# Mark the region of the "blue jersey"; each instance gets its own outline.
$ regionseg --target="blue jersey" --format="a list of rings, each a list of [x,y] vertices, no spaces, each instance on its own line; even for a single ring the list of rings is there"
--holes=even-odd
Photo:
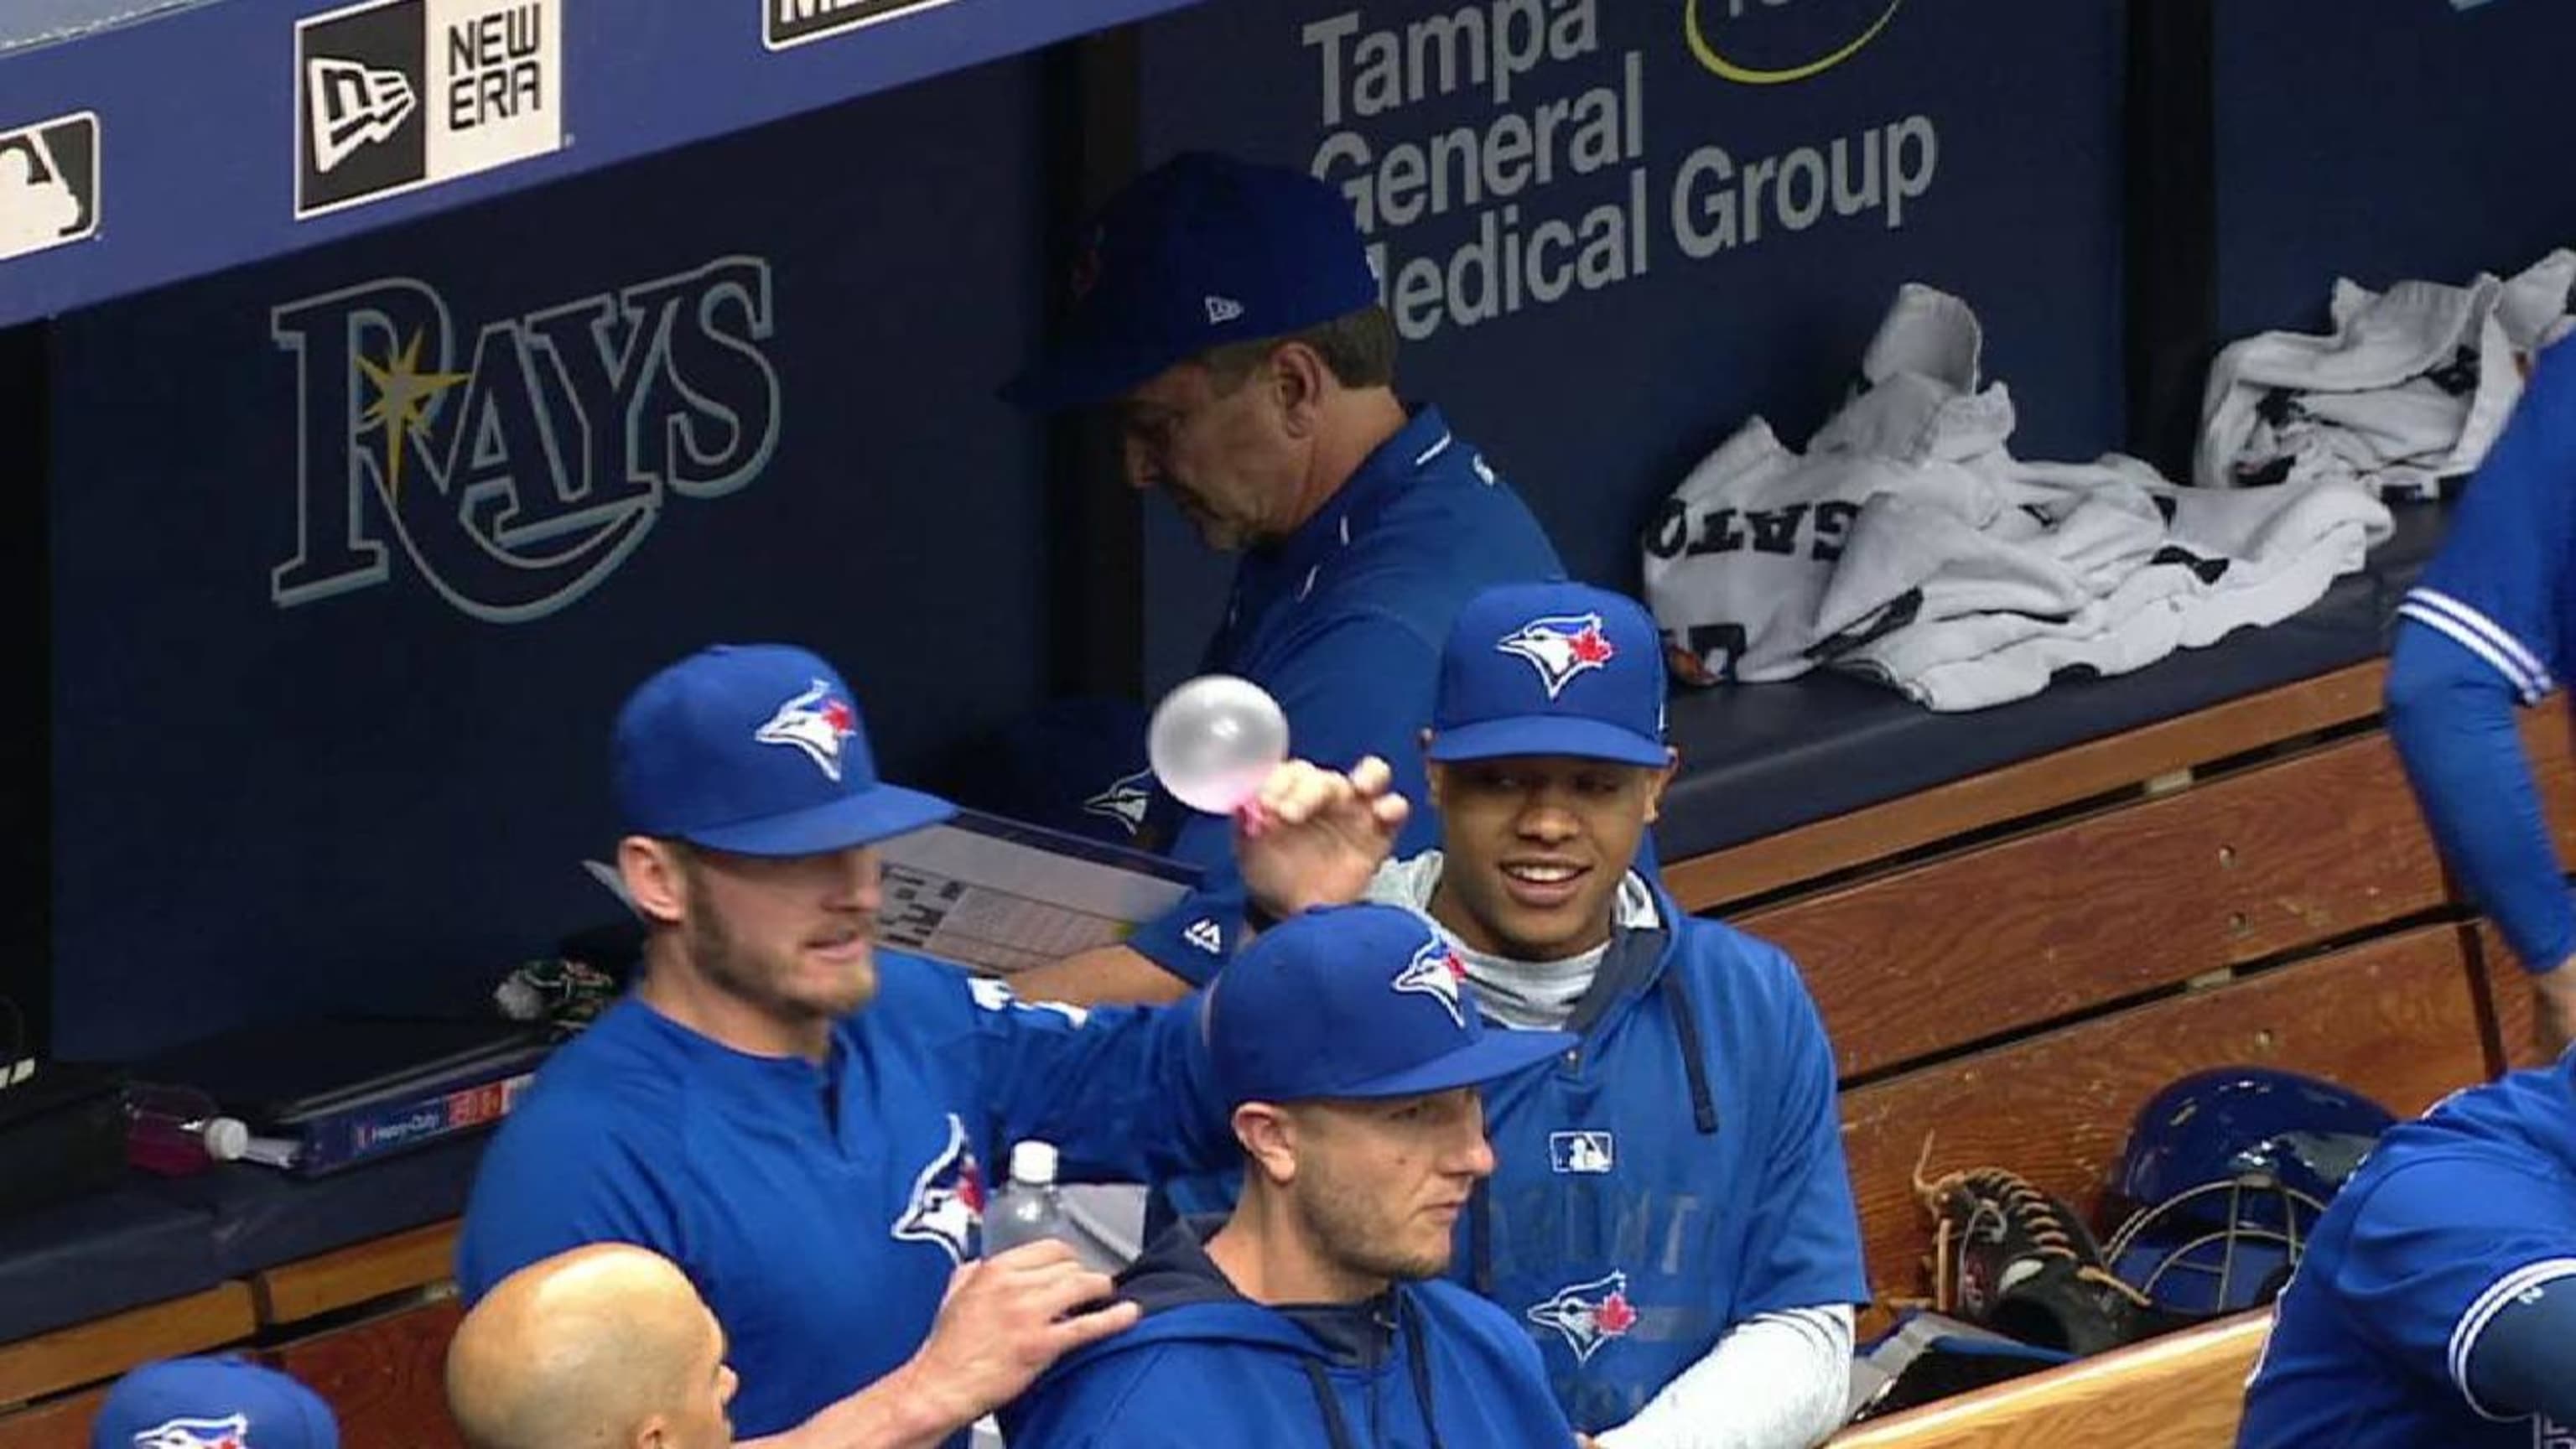
[[[2442,549],[2403,602],[2389,681],[2389,727],[2436,839],[2473,900],[2495,917],[2526,968],[2551,970],[2576,949],[2576,917],[2511,719],[2514,704],[2533,705],[2559,687],[2569,668],[2571,572],[2576,572],[2576,350],[2560,347],[2543,354],[2517,410],[2458,504]]]
[[[2439,1445],[2449,1449],[2568,1449],[2576,1444],[2576,1421],[2535,1417],[2528,1407],[2494,1402],[2492,1355],[2523,1314],[2576,1291],[2576,1055],[2552,1069],[2519,1073],[2454,1096],[2419,1121],[2392,1128],[2323,1215],[2277,1308],[2275,1325],[2250,1386],[2239,1449],[2373,1449]],[[2576,1387],[2565,1338],[2553,1334],[2556,1393]]]
[[[1495,1306],[1444,1282],[1400,1284],[1368,1303],[1273,1308],[1242,1298],[1207,1258],[1200,1241],[1214,1222],[1177,1225],[1120,1279],[1120,1293],[1146,1310],[1139,1325],[1072,1355],[1000,1416],[1011,1449],[1359,1449],[1570,1449],[1574,1435],[1551,1397],[1531,1345]]]
[[[1658,890],[1658,914],[1673,930],[1622,930],[1568,1027],[1584,1036],[1575,1052],[1487,1087],[1485,1095],[1498,1168],[1464,1218],[1453,1272],[1510,1312],[1537,1341],[1558,1398],[1577,1428],[1594,1433],[1623,1423],[1739,1322],[1766,1312],[1869,1300],[1837,1109],[1834,1064],[1821,1023],[1792,961],[1777,948],[1717,922],[1689,917]]]
[[[1321,510],[1281,543],[1247,553],[1238,568],[1226,616],[1205,656],[1205,669],[1250,678],[1277,698],[1290,722],[1292,747],[1299,756],[1341,770],[1374,753],[1395,769],[1395,788],[1417,805],[1398,846],[1408,852],[1437,844],[1437,821],[1427,802],[1419,736],[1430,721],[1440,653],[1451,623],[1467,599],[1497,583],[1559,579],[1565,575],[1553,547],[1525,505],[1473,448],[1455,438],[1437,408],[1426,407],[1372,454]],[[1226,818],[1190,813],[1181,821],[1171,853],[1205,872],[1202,891],[1130,939],[1136,949],[1193,985],[1203,985],[1231,953],[1241,928],[1242,897]]]
[[[1676,1376],[1709,1353],[1729,1329],[1761,1313],[1868,1301],[1855,1205],[1841,1139],[1833,1055],[1795,964],[1778,948],[1719,923],[1687,916],[1657,887],[1657,915],[1673,929],[1620,930],[1568,1027],[1584,1039],[1570,1055],[1488,1084],[1482,1093],[1498,1167],[1463,1214],[1450,1273],[1504,1309],[1536,1343],[1557,1398],[1575,1427],[1591,1434],[1624,1423]],[[1209,1211],[1231,1197],[1232,1179],[1167,1184],[1167,1196],[1183,1212]]]
[[[1227,1111],[1210,1082],[1193,1004],[1162,1010],[1033,1008],[953,968],[880,949],[878,999],[833,1027],[827,1063],[744,1055],[683,1027],[629,996],[553,1056],[488,1151],[468,1208],[458,1249],[458,1282],[470,1301],[520,1266],[589,1241],[627,1241],[656,1249],[683,1268],[725,1327],[741,1385],[731,1413],[746,1438],[785,1430],[899,1367],[927,1336],[954,1266],[976,1252],[985,1169],[1024,1136],[1059,1143],[1067,1178],[1139,1178],[1233,1159]]]

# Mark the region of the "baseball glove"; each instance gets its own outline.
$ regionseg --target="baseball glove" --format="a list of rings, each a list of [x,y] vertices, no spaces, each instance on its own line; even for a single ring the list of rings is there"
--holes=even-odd
[[[1919,1162],[1913,1185],[1935,1222],[1934,1248],[1929,1266],[1936,1310],[2029,1344],[2082,1356],[2130,1342],[2170,1326],[2144,1296],[2109,1272],[2097,1239],[2068,1205],[2009,1170],[1993,1166],[1953,1172],[1928,1182]],[[1931,1144],[1927,1136],[1923,1162],[1928,1163]]]

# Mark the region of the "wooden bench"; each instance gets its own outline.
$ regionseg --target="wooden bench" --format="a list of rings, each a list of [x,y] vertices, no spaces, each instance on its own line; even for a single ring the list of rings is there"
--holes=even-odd
[[[2241,1415],[2241,1393],[2269,1327],[2269,1313],[2258,1311],[1957,1397],[1849,1429],[1832,1441],[1833,1449],[2060,1449],[2096,1445],[2135,1449],[2201,1449],[2232,1444]]]

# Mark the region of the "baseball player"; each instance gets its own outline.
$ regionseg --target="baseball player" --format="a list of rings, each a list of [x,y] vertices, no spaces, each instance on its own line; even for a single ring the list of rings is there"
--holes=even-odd
[[[1438,643],[1459,606],[1480,587],[1507,579],[1562,576],[1554,549],[1522,502],[1433,406],[1409,410],[1393,390],[1396,336],[1347,202],[1325,184],[1296,171],[1189,153],[1145,174],[1102,212],[1077,275],[1077,299],[1060,346],[1005,391],[1029,408],[1114,406],[1130,485],[1167,494],[1210,546],[1243,551],[1225,616],[1205,654],[1206,669],[1252,678],[1282,703],[1301,754],[1345,769],[1366,754],[1400,762],[1399,791],[1422,800],[1412,738],[1427,719]],[[1208,978],[1233,949],[1240,908],[1224,819],[1192,815],[1165,848],[1207,872],[1208,889],[1121,945],[1025,974],[1024,995],[1055,1001],[1168,1000]],[[1417,819],[1414,844],[1428,844],[1433,827]],[[1163,800],[1160,818],[1177,822],[1179,807]]]
[[[1195,1010],[1031,1008],[1001,985],[871,944],[880,891],[874,843],[944,819],[947,803],[878,780],[852,694],[828,664],[803,650],[774,645],[709,649],[656,674],[626,701],[613,736],[614,793],[627,827],[617,865],[648,930],[641,983],[553,1057],[487,1152],[461,1231],[457,1279],[474,1301],[516,1269],[585,1243],[622,1240],[674,1260],[716,1312],[742,1383],[731,1412],[743,1435],[830,1446],[941,1444],[1015,1393],[1060,1352],[1128,1325],[1133,1306],[1081,1311],[1110,1287],[1059,1242],[1038,1243],[971,1263],[987,1164],[1020,1137],[1057,1143],[1067,1179],[1153,1177],[1234,1160],[1226,1104],[1209,1081]]]
[[[160,1449],[164,1446],[249,1446],[253,1449],[340,1449],[340,1428],[328,1405],[312,1389],[285,1374],[235,1356],[171,1358],[143,1365],[126,1374],[106,1394],[91,1425],[90,1449]]]
[[[1496,1306],[1441,1278],[1475,1185],[1493,1170],[1477,1085],[1576,1045],[1570,1033],[1490,1030],[1463,994],[1454,949],[1410,911],[1357,904],[1306,913],[1262,937],[1225,971],[1208,999],[1211,1051],[1249,1167],[1246,1192],[1231,1217],[1177,1225],[1120,1278],[1120,1298],[1142,1309],[1140,1326],[1068,1358],[1003,1418],[1012,1449],[1196,1449],[1204,1444],[1249,1449],[1438,1449],[1439,1445],[1563,1449],[1574,1441],[1529,1341]]]
[[[2437,843],[2477,904],[2497,921],[2535,987],[2540,1046],[2552,1056],[2576,1034],[2576,911],[2515,730],[2514,706],[2535,704],[2560,687],[2576,638],[2568,617],[2572,562],[2576,562],[2576,356],[2561,348],[2543,353],[2519,407],[2469,486],[2440,552],[2401,604],[2386,692],[2388,727]]]
[[[1365,898],[1409,907],[1439,925],[1459,950],[1471,1003],[1506,1030],[1576,1033],[1570,1050],[1490,1084],[1485,1093],[1498,1167],[1463,1214],[1452,1275],[1506,1309],[1535,1340],[1569,1420],[1608,1449],[1806,1446],[1840,1425],[1849,1381],[1853,1304],[1866,1300],[1854,1205],[1840,1139],[1832,1052],[1793,962],[1776,947],[1680,909],[1634,861],[1678,758],[1662,738],[1664,677],[1659,635],[1643,607],[1623,596],[1576,584],[1521,584],[1488,589],[1462,609],[1442,653],[1427,754],[1431,795],[1441,812],[1440,849],[1395,861],[1367,834],[1308,835],[1305,850],[1245,856],[1246,879],[1261,901]],[[1272,780],[1264,802],[1297,801],[1308,792],[1379,792],[1388,776],[1373,766],[1343,778],[1291,767]]]
[[[2549,1068],[2522,1072],[2456,1094],[2418,1121],[2392,1128],[2322,1216],[2286,1291],[2251,1385],[2237,1443],[2241,1449],[2391,1449],[2436,1445],[2449,1449],[2563,1449],[2576,1443],[2576,1053]]]
[[[615,1449],[723,1449],[734,1442],[726,1409],[739,1381],[725,1361],[726,1335],[684,1274],[659,1254],[630,1244],[601,1242],[570,1250],[522,1268],[502,1280],[463,1318],[448,1348],[445,1382],[449,1409],[469,1449],[551,1449],[572,1444]]]

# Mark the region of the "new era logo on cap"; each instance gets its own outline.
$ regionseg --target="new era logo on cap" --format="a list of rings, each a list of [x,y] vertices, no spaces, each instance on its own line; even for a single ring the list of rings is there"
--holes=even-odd
[[[1537,672],[1551,700],[1556,698],[1577,675],[1604,667],[1619,653],[1604,632],[1602,618],[1597,612],[1575,616],[1556,616],[1533,619],[1498,640],[1497,649],[1528,661]]]
[[[1232,298],[1210,293],[1203,299],[1208,321],[1212,325],[1220,325],[1243,317],[1245,309],[1242,303]]]
[[[754,733],[760,743],[790,746],[805,753],[834,783],[842,780],[842,742],[855,734],[855,709],[845,700],[834,696],[830,682],[815,678],[810,687],[780,705],[767,722]]]

